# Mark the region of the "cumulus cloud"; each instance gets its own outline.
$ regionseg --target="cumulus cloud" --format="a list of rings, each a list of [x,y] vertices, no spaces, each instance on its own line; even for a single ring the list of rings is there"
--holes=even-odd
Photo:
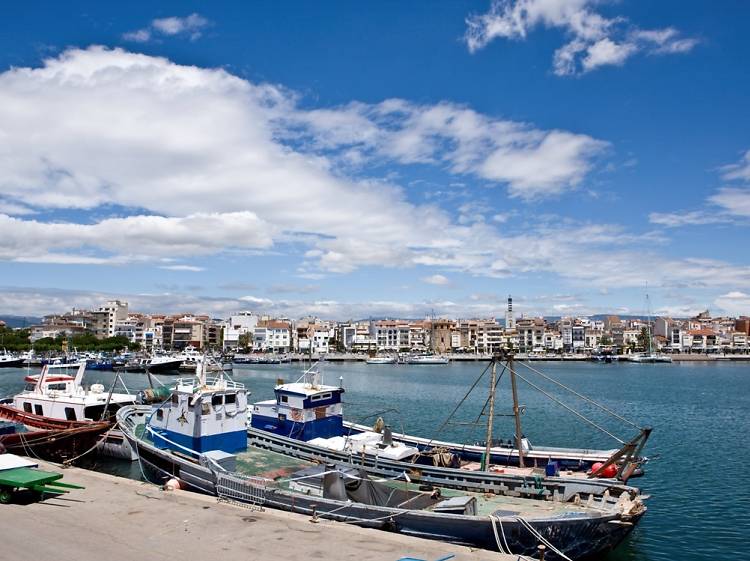
[[[737,290],[735,290],[718,296],[714,302],[716,305],[727,313],[734,316],[747,315],[750,313],[750,294]]]
[[[169,17],[156,19],[152,20],[148,26],[140,29],[123,34],[123,40],[142,43],[148,42],[158,36],[166,36],[185,35],[194,41],[201,37],[203,30],[211,23],[205,18],[197,13],[193,13],[185,17]]]
[[[430,105],[418,105],[396,98],[373,105],[354,103],[334,109],[287,112],[279,123],[279,135],[293,141],[302,149],[322,153],[335,149],[343,151],[344,162],[360,164],[375,159],[388,159],[404,164],[444,164],[453,174],[467,174],[507,185],[510,196],[529,200],[561,193],[580,184],[593,165],[595,158],[608,147],[608,143],[586,135],[559,130],[539,130],[527,124],[489,117],[464,106],[446,102]],[[357,154],[356,160],[351,159],[352,152]]]
[[[440,286],[447,286],[451,284],[449,279],[445,276],[440,274],[435,274],[430,276],[421,278],[421,280],[426,283],[435,285]]]
[[[605,143],[564,131],[542,131],[524,124],[496,120],[456,105],[417,106],[401,100],[324,110],[300,110],[296,94],[278,86],[251,83],[220,70],[181,66],[161,58],[92,46],[86,50],[73,49],[37,68],[15,68],[0,75],[0,134],[15,141],[0,144],[0,196],[31,208],[93,210],[108,204],[149,213],[95,224],[52,224],[7,217],[0,219],[0,231],[9,233],[0,240],[0,258],[64,259],[54,252],[84,248],[82,259],[128,260],[138,256],[199,255],[225,247],[268,248],[274,243],[295,242],[312,246],[307,260],[330,272],[347,272],[363,265],[407,266],[430,258],[430,253],[456,252],[477,238],[491,243],[495,231],[482,224],[457,224],[436,205],[412,205],[399,187],[384,181],[352,181],[337,171],[340,153],[356,148],[376,158],[389,157],[401,162],[447,162],[457,172],[471,172],[509,182],[511,191],[521,196],[559,191],[582,180],[591,163],[589,156]]]
[[[465,39],[470,51],[475,52],[497,38],[514,39],[525,39],[532,30],[538,27],[562,29],[570,40],[555,52],[553,66],[556,75],[570,75],[588,72],[603,66],[621,65],[629,58],[639,52],[650,54],[672,54],[689,52],[697,43],[696,39],[682,36],[679,31],[671,27],[649,30],[642,29],[630,24],[625,17],[606,18],[594,10],[598,0],[492,0],[489,12],[468,17]]]

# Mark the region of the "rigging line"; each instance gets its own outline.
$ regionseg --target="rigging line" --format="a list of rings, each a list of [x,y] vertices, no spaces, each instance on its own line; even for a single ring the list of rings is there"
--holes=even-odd
[[[546,375],[540,371],[534,368],[522,361],[519,361],[522,365],[557,385],[601,409],[618,419],[630,425],[639,430],[642,429],[638,425],[616,413],[605,406],[579,393],[558,381]]]
[[[495,359],[493,358],[472,385],[471,387],[461,400],[459,402],[454,409],[437,430],[434,437],[429,440],[427,444],[428,445],[439,435],[444,427],[445,427],[461,406],[478,384],[482,378],[489,369],[495,362]]]
[[[488,395],[483,407],[478,416],[475,422],[478,423],[480,419],[485,413],[486,408],[489,404],[490,396]],[[496,390],[498,386],[503,375],[507,368],[507,364],[503,364],[503,368],[500,374],[496,380],[494,389]],[[496,415],[497,416],[508,416],[506,415]]]
[[[597,429],[611,437],[624,446],[625,442],[599,425],[589,419],[574,409],[553,396],[535,384],[531,382],[516,372],[511,372],[550,399],[563,407]]]

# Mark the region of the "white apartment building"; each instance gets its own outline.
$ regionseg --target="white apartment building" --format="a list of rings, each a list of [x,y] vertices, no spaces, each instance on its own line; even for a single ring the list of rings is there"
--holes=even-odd
[[[260,319],[259,316],[251,312],[245,311],[230,316],[223,324],[223,349],[237,348],[239,345],[241,335],[249,335],[249,343],[253,343],[255,329]]]

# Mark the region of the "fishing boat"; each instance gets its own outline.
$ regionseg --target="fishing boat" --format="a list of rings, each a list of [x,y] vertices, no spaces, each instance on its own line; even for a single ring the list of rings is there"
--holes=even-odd
[[[136,394],[114,392],[115,382],[120,381],[117,375],[111,389],[106,392],[103,384],[93,384],[88,388],[83,387],[82,382],[87,363],[83,362],[79,366],[75,376],[50,372],[49,365],[44,365],[40,374],[25,376],[25,389],[12,398],[0,402],[0,419],[21,423],[32,429],[47,429],[80,428],[108,421],[119,407],[136,402]],[[129,445],[118,430],[110,430],[97,447],[102,454],[123,459],[134,460],[135,457]]]
[[[629,534],[646,511],[640,497],[624,494],[614,497],[607,494],[573,502],[551,497],[546,501],[417,485],[404,473],[397,479],[375,480],[356,466],[335,464],[314,464],[259,449],[246,450],[247,441],[244,437],[247,392],[243,386],[224,377],[207,378],[204,371],[198,379],[177,381],[170,397],[156,406],[125,406],[118,411],[117,419],[126,437],[137,451],[144,470],[160,482],[174,478],[187,488],[232,500],[375,528],[524,555],[536,555],[538,545],[543,544],[553,552],[574,560],[599,555],[612,549]]]
[[[154,374],[179,374],[180,367],[183,362],[183,358],[179,356],[172,356],[164,354],[156,354],[152,356],[143,358],[137,358],[130,361],[124,367],[125,371],[135,373],[143,373],[148,372]]]
[[[416,469],[430,481],[445,484],[477,485],[490,480],[499,485],[506,484],[496,474],[555,477],[560,473],[590,479],[601,477],[626,482],[631,476],[642,473],[642,466],[647,459],[640,454],[652,430],[647,427],[639,430],[637,436],[627,442],[620,440],[621,447],[604,450],[532,446],[522,431],[516,384],[516,368],[511,354],[503,369],[509,371],[514,401],[515,438],[506,442],[493,439],[491,429],[494,416],[494,395],[497,384],[496,370],[500,359],[495,357],[485,371],[491,369],[490,394],[484,409],[489,409],[486,440],[482,443],[464,444],[385,431],[383,425],[374,427],[343,421],[342,388],[320,384],[320,371],[313,367],[304,373],[301,379],[291,384],[280,384],[275,387],[275,399],[255,403],[252,408],[248,435],[253,445],[308,459],[344,460],[384,470]],[[456,412],[457,407],[438,430],[442,429]],[[472,387],[476,387],[484,372]],[[605,408],[609,413],[623,419]]]
[[[8,452],[41,459],[58,463],[70,462],[85,454],[96,447],[103,436],[111,427],[111,423],[105,422],[97,422],[66,428],[53,428],[30,430],[17,430],[11,433],[0,434],[0,448]]]

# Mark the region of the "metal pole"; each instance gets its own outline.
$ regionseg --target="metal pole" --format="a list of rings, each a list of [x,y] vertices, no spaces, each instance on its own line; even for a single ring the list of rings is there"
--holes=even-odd
[[[511,353],[507,355],[508,368],[510,372],[513,403],[513,412],[515,420],[516,436],[516,441],[518,449],[519,461],[519,467],[525,467],[522,443],[522,433],[520,417],[520,412],[518,400],[516,378],[514,368],[514,355]]]
[[[492,435],[494,419],[495,387],[496,377],[496,361],[493,357],[491,372],[490,383],[489,406],[489,411],[487,427],[485,458],[485,464],[483,468],[488,471],[490,466],[492,439]]]

